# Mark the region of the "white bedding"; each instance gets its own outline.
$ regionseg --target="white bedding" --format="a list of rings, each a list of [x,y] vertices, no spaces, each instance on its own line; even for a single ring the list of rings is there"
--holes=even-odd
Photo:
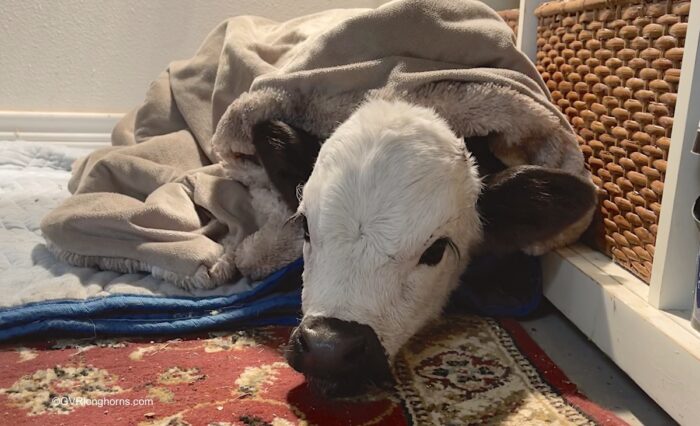
[[[209,290],[186,291],[146,274],[124,274],[70,266],[59,261],[46,249],[39,227],[42,216],[69,195],[67,188],[71,164],[80,156],[87,154],[89,150],[62,146],[58,144],[47,144],[0,141],[0,308],[20,305],[33,302],[62,299],[82,299],[119,294],[166,296],[191,296],[196,297],[232,294],[252,288],[247,280]]]

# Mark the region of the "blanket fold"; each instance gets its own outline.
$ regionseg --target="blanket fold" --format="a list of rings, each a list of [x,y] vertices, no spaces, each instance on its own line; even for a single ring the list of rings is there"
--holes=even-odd
[[[67,185],[71,175],[71,164],[92,151],[88,148],[68,147],[54,143],[0,141],[0,295],[0,341],[47,333],[54,337],[59,335],[69,337],[119,334],[170,333],[175,334],[218,327],[235,328],[263,323],[274,324],[291,324],[297,322],[300,299],[300,277],[302,261],[295,262],[260,281],[253,281],[243,278],[209,289],[185,289],[147,273],[124,273],[70,265],[50,254],[39,227],[41,218],[69,197]]]
[[[301,256],[302,240],[300,230],[285,223],[291,212],[270,182],[252,144],[252,126],[273,119],[284,121],[324,139],[367,98],[401,99],[435,109],[461,137],[490,135],[490,149],[506,166],[533,164],[561,169],[578,176],[588,176],[570,126],[549,100],[546,88],[534,65],[515,47],[512,31],[492,9],[475,0],[398,0],[374,9],[336,9],[281,22],[246,15],[226,20],[212,31],[192,59],[174,62],[152,83],[143,105],[128,115],[114,128],[111,147],[99,150],[76,164],[70,188],[74,195],[45,218],[41,227],[53,252],[70,263],[120,271],[147,271],[186,288],[211,288],[241,275],[259,280]],[[563,245],[578,237],[574,232]]]

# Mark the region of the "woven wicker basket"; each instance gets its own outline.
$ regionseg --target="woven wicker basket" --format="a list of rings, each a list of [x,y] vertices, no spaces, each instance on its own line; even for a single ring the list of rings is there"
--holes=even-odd
[[[571,122],[595,182],[601,190],[604,237],[603,250],[615,260],[648,282],[651,274],[655,242],[664,186],[664,179],[689,11],[690,1],[588,0],[544,3],[534,13],[538,17],[537,66],[551,92],[553,100]]]
[[[510,9],[508,10],[503,10],[497,12],[503,19],[513,31],[517,35],[518,29],[519,13],[519,9]]]

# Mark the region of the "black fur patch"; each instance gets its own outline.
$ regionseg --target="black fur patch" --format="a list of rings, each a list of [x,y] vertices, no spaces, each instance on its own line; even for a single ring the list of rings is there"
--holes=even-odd
[[[580,178],[559,170],[535,166],[520,166],[510,168],[485,178],[485,188],[478,202],[478,208],[484,223],[484,251],[494,253],[507,253],[524,248],[540,241],[547,241],[581,219],[594,208],[597,201],[596,191],[592,185]]]
[[[293,212],[297,209],[299,202],[297,198],[297,187],[305,183],[310,176],[317,156],[321,146],[321,139],[303,130],[296,128],[277,120],[272,120],[256,124],[252,129],[254,145],[261,162],[267,173],[273,185],[280,193],[284,201]]]
[[[464,139],[465,145],[468,150],[476,161],[478,166],[479,175],[483,177],[494,174],[506,169],[505,164],[500,161],[491,151],[490,146],[491,141],[499,136],[496,134],[490,134],[483,136],[473,136]]]

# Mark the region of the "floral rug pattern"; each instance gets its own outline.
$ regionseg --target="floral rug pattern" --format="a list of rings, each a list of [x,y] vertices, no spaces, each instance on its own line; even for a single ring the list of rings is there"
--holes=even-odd
[[[290,328],[272,327],[243,331],[211,333],[205,336],[155,341],[128,339],[61,340],[22,346],[17,344],[0,347],[0,416],[5,424],[92,425],[97,423],[139,425],[234,425],[257,426],[324,425],[468,425],[472,424],[533,425],[620,425],[625,424],[613,415],[585,399],[514,321],[465,316],[446,318],[413,338],[398,356],[395,371],[398,383],[394,392],[366,395],[361,398],[331,401],[321,400],[307,388],[303,378],[285,363],[282,353]]]

